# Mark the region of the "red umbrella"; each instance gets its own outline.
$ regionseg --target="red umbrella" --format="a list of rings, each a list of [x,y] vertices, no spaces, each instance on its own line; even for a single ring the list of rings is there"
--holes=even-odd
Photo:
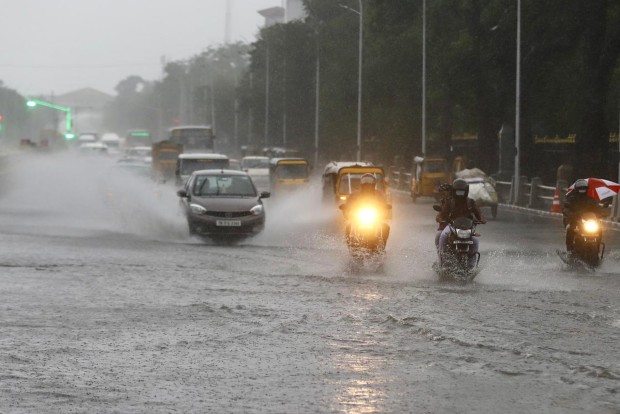
[[[595,178],[587,178],[586,180],[588,183],[588,190],[587,195],[598,201],[617,195],[620,191],[620,184],[605,179]],[[573,191],[575,183],[573,183],[568,189],[567,195],[568,194]]]

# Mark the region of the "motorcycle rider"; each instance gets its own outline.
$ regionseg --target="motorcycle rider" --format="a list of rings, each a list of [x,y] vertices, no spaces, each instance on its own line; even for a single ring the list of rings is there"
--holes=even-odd
[[[451,196],[442,205],[441,211],[437,214],[436,221],[439,223],[448,223],[459,217],[465,217],[476,220],[482,224],[487,223],[474,200],[468,198],[469,188],[469,184],[463,179],[456,179],[452,184]],[[447,243],[448,237],[450,233],[450,226],[446,225],[439,237],[439,257],[441,262]],[[473,252],[477,252],[479,244],[478,237],[473,236]]]
[[[360,187],[359,191],[352,193],[342,208],[346,218],[349,211],[354,211],[358,205],[376,205],[381,211],[386,212],[391,209],[391,205],[388,201],[385,193],[376,189],[376,179],[374,175],[366,173],[360,179]],[[384,221],[382,230],[383,236],[383,242],[387,243],[390,231],[390,227]],[[351,224],[348,222],[345,231],[347,242],[349,239],[351,228]]]
[[[600,206],[596,200],[588,196],[589,185],[587,180],[583,179],[579,179],[574,183],[573,190],[568,193],[566,197],[563,209],[563,221],[566,231],[565,236],[566,250],[569,255],[573,253],[573,245],[575,234],[574,229],[576,228],[579,218],[585,213],[591,212],[599,216],[603,215],[604,209]]]

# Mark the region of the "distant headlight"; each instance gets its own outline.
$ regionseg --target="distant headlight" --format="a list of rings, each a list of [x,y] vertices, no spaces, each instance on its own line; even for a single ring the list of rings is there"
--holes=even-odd
[[[470,238],[472,233],[472,230],[470,229],[456,229],[456,231],[457,237],[462,238]]]
[[[190,209],[193,214],[197,214],[199,215],[206,214],[207,210],[203,207],[201,205],[195,204],[191,203],[193,204],[190,204]]]
[[[264,205],[257,205],[250,209],[250,212],[254,215],[259,215],[263,214],[264,209],[263,206]]]

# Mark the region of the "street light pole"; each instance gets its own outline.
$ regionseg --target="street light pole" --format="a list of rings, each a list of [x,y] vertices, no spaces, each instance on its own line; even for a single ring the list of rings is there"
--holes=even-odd
[[[269,90],[270,76],[269,72],[270,68],[270,55],[269,46],[267,43],[266,52],[266,69],[265,92],[265,104],[264,137],[264,144],[267,148],[269,143],[268,137],[269,129]]]
[[[515,113],[515,167],[513,203],[518,205],[520,190],[520,103],[521,59],[521,0],[517,0],[517,42],[516,49],[517,47],[516,58],[516,90]]]
[[[363,7],[362,0],[358,0],[359,2],[359,45],[358,68],[358,99],[357,122],[357,151],[356,160],[361,162],[361,139],[362,105],[362,69],[363,35]]]
[[[363,51],[363,5],[362,0],[358,0],[359,4],[359,11],[351,8],[345,5],[339,5],[342,7],[358,15],[359,17],[359,32],[358,49],[359,47],[358,56],[358,97],[357,120],[357,139],[356,160],[361,162],[361,137],[362,115],[362,67],[363,59],[362,61]]]
[[[422,105],[422,156],[425,157],[426,155],[426,0],[423,0],[423,36],[422,43],[423,41],[422,50]]]
[[[315,81],[315,141],[314,145],[315,149],[314,160],[314,165],[318,167],[319,149],[319,120],[320,112],[319,114],[320,94],[320,62],[319,47],[318,34],[317,32],[316,53],[316,58]]]
[[[66,129],[65,138],[70,139],[74,138],[74,134],[72,131],[72,111],[70,107],[64,107],[40,100],[36,99],[30,99],[25,103],[29,107],[35,107],[38,105],[46,107],[60,111],[65,112],[66,118],[65,120],[66,124]]]

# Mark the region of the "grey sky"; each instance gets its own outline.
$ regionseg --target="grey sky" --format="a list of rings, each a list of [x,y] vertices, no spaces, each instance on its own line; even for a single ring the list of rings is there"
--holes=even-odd
[[[224,43],[226,0],[2,0],[0,32],[0,79],[9,87],[23,94],[55,93],[60,94],[84,87],[93,87],[112,94],[117,82],[129,75],[136,74],[153,81],[161,76],[160,58],[165,55],[168,60],[184,59],[198,53],[206,47]],[[256,10],[281,5],[281,0],[232,0],[232,19],[231,36],[233,41],[239,40],[251,42],[264,20]]]

